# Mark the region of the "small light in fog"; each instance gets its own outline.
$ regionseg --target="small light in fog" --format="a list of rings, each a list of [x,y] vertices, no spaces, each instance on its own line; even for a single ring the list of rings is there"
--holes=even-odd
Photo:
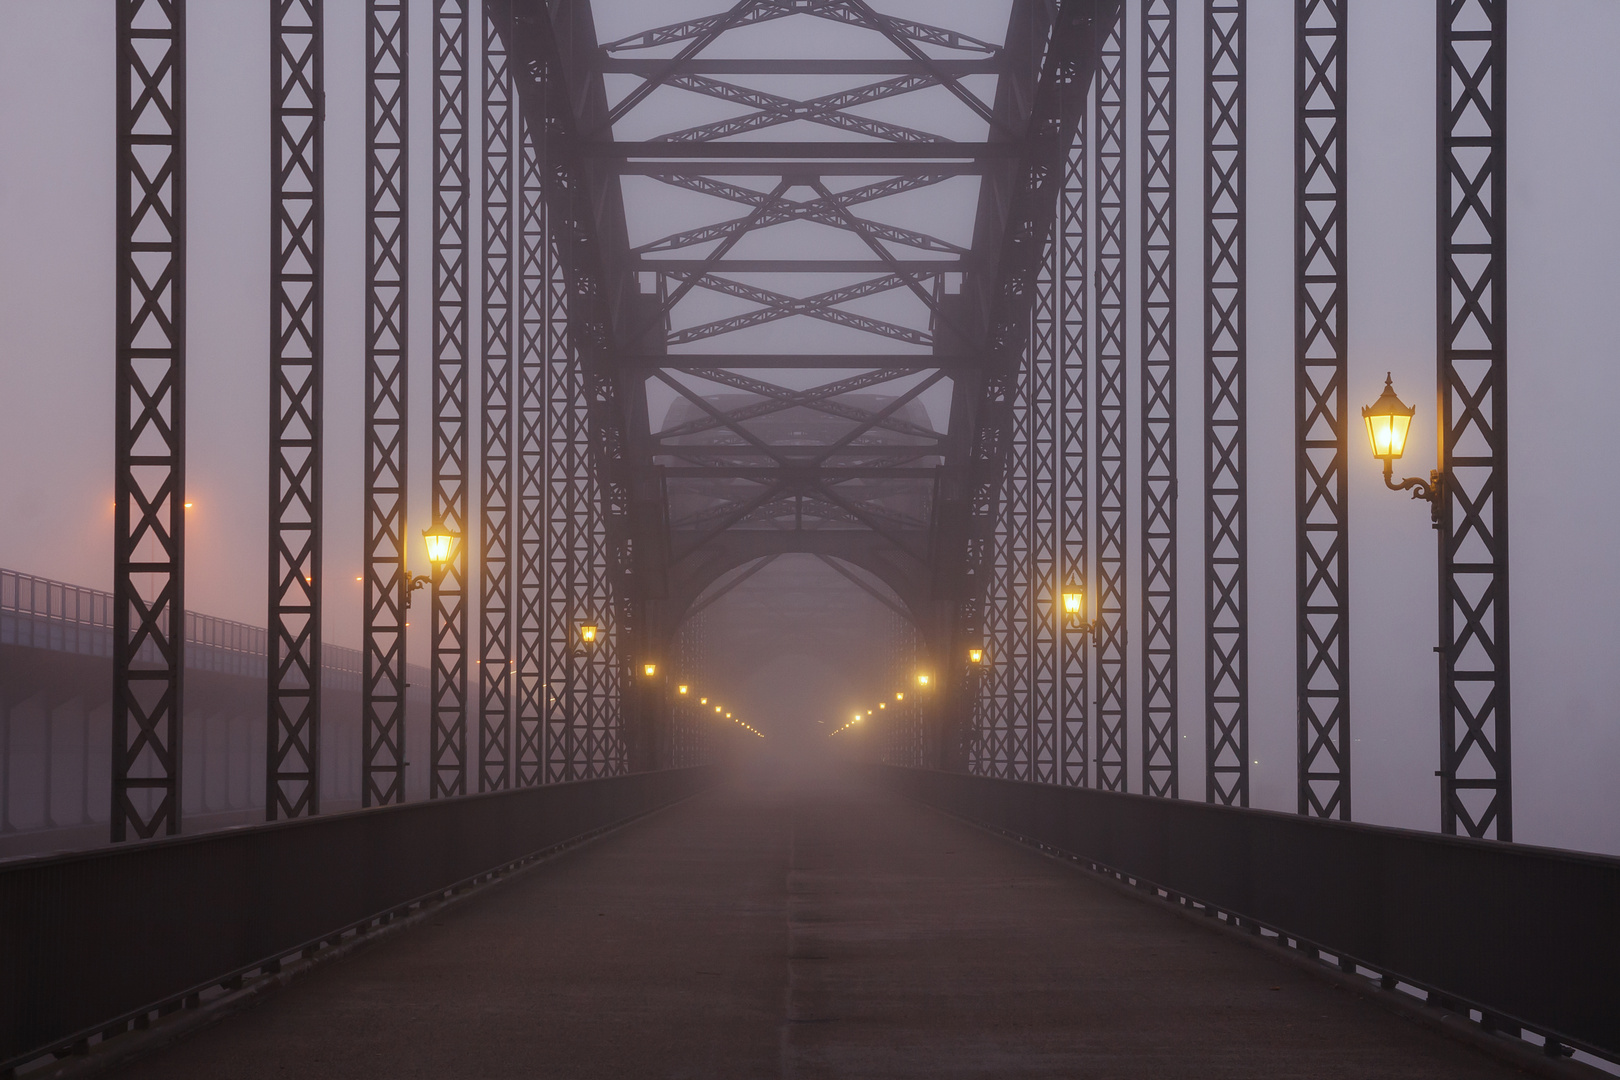
[[[897,701],[904,700],[904,692],[898,692],[895,694],[895,698]]]
[[[683,695],[688,694],[689,688],[687,684],[680,684],[677,689],[678,694]]]
[[[652,677],[656,675],[656,664],[652,663],[644,663],[643,668],[645,677]]]
[[[723,711],[721,706],[715,706],[715,713],[720,713]]]
[[[700,700],[700,704],[707,705],[707,698],[703,696]]]
[[[919,673],[917,676],[917,681],[919,686],[926,687],[930,684],[930,675],[923,673]]]
[[[968,655],[969,662],[976,665],[982,663],[983,659],[983,650],[979,648],[969,648]]]
[[[184,503],[184,508],[189,509],[193,508],[194,503],[189,501]]]

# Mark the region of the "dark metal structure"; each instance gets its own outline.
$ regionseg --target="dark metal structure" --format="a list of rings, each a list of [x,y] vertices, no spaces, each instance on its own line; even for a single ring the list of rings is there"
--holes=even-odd
[[[321,648],[324,343],[324,89],[323,6],[321,0],[277,0],[271,10],[271,238],[270,444],[266,786],[266,819],[319,814],[318,747],[320,743]]]
[[[1126,8],[1123,4],[1102,42],[1094,95],[1096,202],[1096,442],[1095,447],[1097,547],[1095,595],[1097,787],[1122,791],[1128,788],[1126,621],[1126,553],[1128,540],[1126,435],[1127,395],[1126,364],[1127,324],[1126,148],[1127,108]]]
[[[1346,205],[1346,6],[1343,0],[1297,0],[1295,17],[1296,315],[1295,375],[1297,571],[1298,812],[1304,815],[1351,818],[1348,591],[1348,469]]]
[[[432,526],[455,537],[448,560],[434,568],[432,584],[432,711],[430,725],[431,793],[433,798],[467,793],[468,483],[468,312],[469,86],[474,68],[469,62],[470,37],[469,0],[434,0],[433,361]]]
[[[1206,0],[1204,27],[1205,90],[1204,235],[1205,582],[1206,800],[1229,805],[1249,805],[1248,580],[1246,354],[1246,0]]]
[[[179,832],[184,655],[183,622],[184,603],[186,194],[185,177],[185,0],[119,0],[117,7],[117,66],[115,487],[111,834],[113,841]]]
[[[515,114],[505,41],[489,12],[481,8],[478,19],[482,36],[481,142],[482,165],[481,238],[480,492],[479,637],[477,672],[479,703],[479,791],[502,790],[512,784],[513,654],[513,378],[514,168],[513,134]]]
[[[404,800],[405,740],[405,631],[410,592],[406,540],[408,400],[407,323],[408,190],[407,0],[367,0],[367,303],[365,389],[366,405],[365,469],[364,672],[365,716],[362,747],[362,801],[365,806],[395,804]]]
[[[712,15],[651,27],[583,0],[433,0],[433,526],[457,537],[452,557],[433,568],[428,789],[436,798],[469,792],[468,677],[476,670],[478,791],[594,777],[691,758],[695,741],[674,734],[667,678],[687,618],[783,553],[815,554],[910,621],[931,687],[918,702],[918,762],[1119,792],[1129,787],[1131,664],[1141,665],[1140,787],[1153,796],[1178,796],[1176,0],[1013,0],[1005,27],[967,31],[887,14],[863,0],[742,0]],[[1440,2],[1440,259],[1442,780],[1446,829],[1509,838],[1503,169],[1505,34],[1501,2]],[[115,835],[173,829],[181,677],[171,625],[180,587],[183,419],[183,7],[124,0],[121,27],[119,635]],[[1296,433],[1299,811],[1349,817],[1344,3],[1296,0]],[[271,818],[315,813],[319,729],[322,197],[320,0],[279,0],[274,8],[270,737]],[[1249,800],[1244,0],[1203,0],[1203,471],[1206,799],[1242,806]],[[417,577],[407,569],[407,50],[404,0],[368,0],[366,463],[364,802],[404,798],[405,615]],[[807,19],[841,43],[819,58],[753,57],[732,32]],[[471,461],[471,170],[474,82],[479,106],[478,462]],[[1129,33],[1140,50],[1140,218],[1128,214]],[[1130,259],[1140,267],[1140,400],[1130,401]],[[1085,596],[1080,617],[1064,619],[1062,594]],[[1141,613],[1137,653],[1126,634],[1132,602]],[[1130,498],[1142,513],[1133,568]],[[800,97],[782,79],[820,80]]]
[[[1504,0],[1440,0],[1438,7],[1438,227],[1439,429],[1438,507],[1440,604],[1439,620],[1442,831],[1513,839],[1509,658],[1506,264],[1506,205],[1507,7]]]
[[[1176,0],[1143,0],[1141,8],[1140,155],[1141,388],[1139,401],[1141,553],[1142,792],[1172,798],[1179,796],[1177,584],[1176,295],[1176,9]]]

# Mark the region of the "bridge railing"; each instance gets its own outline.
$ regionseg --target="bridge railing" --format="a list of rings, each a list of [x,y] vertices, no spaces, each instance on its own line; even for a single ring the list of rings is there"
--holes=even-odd
[[[0,568],[0,644],[111,658],[114,602],[112,593]],[[186,667],[259,679],[266,677],[267,631],[261,627],[188,610],[185,615]],[[359,690],[363,656],[360,650],[322,643],[323,688]],[[142,659],[158,659],[150,645]],[[425,669],[415,671],[426,679]]]
[[[1536,1033],[1556,1051],[1569,1046],[1613,1062],[1620,1054],[1620,858],[1170,799],[894,766],[874,766],[897,791],[965,819],[996,829],[1255,934],[1262,934],[1322,959],[1328,953],[1343,971],[1376,979],[1387,989],[1409,988],[1454,1011],[1474,1014],[1487,1028],[1509,1034]]]
[[[105,833],[92,828],[108,821],[110,710],[114,601],[112,593],[6,569],[0,573],[0,858],[39,849],[39,845],[74,847],[103,842]],[[195,677],[188,681],[182,802],[189,820],[202,815],[216,825],[236,825],[263,808],[266,629],[198,612],[186,612],[184,628],[186,667]],[[322,808],[345,808],[357,804],[362,652],[323,643]],[[425,737],[428,672],[415,664],[409,668],[412,706],[409,738]],[[407,786],[413,797],[425,792],[425,767],[408,771]]]

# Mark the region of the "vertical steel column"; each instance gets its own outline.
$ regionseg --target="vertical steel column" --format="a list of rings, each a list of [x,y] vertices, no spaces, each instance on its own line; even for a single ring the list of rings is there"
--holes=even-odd
[[[407,134],[408,0],[367,0],[368,67],[367,71],[368,127],[366,414],[365,540],[362,804],[368,806],[403,802],[405,761],[406,609],[410,598],[405,545],[407,493],[407,330]]]
[[[276,0],[271,10],[271,238],[270,449],[267,668],[266,821],[318,814],[321,672],[324,211],[323,132],[323,0]]]
[[[1247,606],[1245,158],[1246,0],[1206,0],[1205,41],[1206,82],[1205,105],[1205,386],[1206,802],[1249,805]]]
[[[1346,121],[1346,6],[1343,0],[1296,0],[1296,229],[1296,473],[1298,813],[1349,820],[1351,811],[1349,716],[1347,453],[1347,330],[1345,125]]]
[[[1062,615],[1059,599],[1058,565],[1060,555],[1058,510],[1060,451],[1058,428],[1059,393],[1058,364],[1059,238],[1053,237],[1046,246],[1037,275],[1032,313],[1029,373],[1029,526],[1030,530],[1029,581],[1024,603],[1030,613],[1030,695],[1027,706],[1031,720],[1031,779],[1043,783],[1060,782],[1059,734],[1059,643]]]
[[[480,627],[479,657],[479,791],[501,790],[511,786],[512,646],[512,414],[513,394],[512,325],[513,223],[512,194],[514,163],[512,142],[513,94],[506,45],[484,0],[482,130],[483,171],[482,240],[481,494]]]
[[[1006,638],[1001,647],[1007,658],[1001,690],[1009,745],[1004,775],[1018,779],[1030,779],[1032,742],[1031,683],[1033,655],[1032,596],[1035,586],[1032,573],[1031,526],[1032,407],[1031,390],[1034,346],[1033,316],[1025,331],[1028,335],[1011,392],[1011,423],[1006,475],[1003,486],[1001,519],[1005,524],[1005,543],[1002,548],[1008,594],[1004,597]],[[1036,295],[1041,290],[1037,273]]]
[[[1509,617],[1506,272],[1506,210],[1507,6],[1504,0],[1438,0],[1438,164],[1439,488],[1440,672],[1442,832],[1512,840]]]
[[[555,577],[550,571],[548,448],[552,425],[547,398],[547,282],[551,266],[544,196],[543,131],[520,112],[517,118],[519,137],[518,190],[518,293],[516,493],[517,523],[516,654],[515,661],[517,786],[545,783],[545,728],[561,689],[552,684],[556,649],[555,626],[560,618],[566,629],[559,648],[567,651],[566,614],[554,597]]]
[[[1176,569],[1177,487],[1176,422],[1176,24],[1177,0],[1142,0],[1141,149],[1141,416],[1142,696],[1142,792],[1172,799],[1179,796]]]
[[[1084,587],[1088,574],[1089,457],[1088,452],[1088,307],[1089,295],[1088,254],[1087,121],[1083,108],[1074,139],[1068,152],[1057,226],[1060,290],[1060,345],[1062,372],[1060,529],[1062,545],[1060,580],[1062,588]],[[1060,639],[1062,680],[1061,784],[1083,786],[1089,784],[1089,636],[1065,622]]]
[[[1126,5],[1122,4],[1118,16],[1101,44],[1094,101],[1096,142],[1097,412],[1097,525],[1098,533],[1095,634],[1097,653],[1097,784],[1106,790],[1126,791],[1128,787],[1126,619],[1127,558],[1126,363],[1126,83]]]
[[[545,278],[539,285],[547,319],[543,348],[545,441],[546,584],[549,610],[549,704],[545,734],[546,777],[551,783],[575,779],[575,733],[589,691],[583,684],[589,677],[590,654],[576,655],[575,626],[590,621],[599,627],[592,654],[605,645],[604,613],[589,607],[589,592],[576,553],[581,545],[579,535],[587,525],[575,495],[579,461],[579,405],[583,394],[568,332],[566,270],[559,253],[555,228],[546,239]]]
[[[434,65],[433,451],[432,523],[456,536],[449,561],[434,570],[432,588],[432,652],[430,745],[430,798],[467,793],[467,561],[468,535],[467,298],[469,42],[467,0],[434,0]]]
[[[180,832],[184,650],[185,247],[185,0],[117,0],[116,256],[115,541],[114,555],[111,840]]]

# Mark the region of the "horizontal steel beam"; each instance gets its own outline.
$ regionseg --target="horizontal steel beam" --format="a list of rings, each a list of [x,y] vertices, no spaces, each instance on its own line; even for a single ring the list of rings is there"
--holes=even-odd
[[[1022,151],[1022,143],[947,142],[909,143],[836,141],[790,142],[705,142],[685,143],[655,142],[581,142],[577,148],[582,157],[615,159],[698,160],[750,159],[899,161],[934,160],[938,161],[1016,159]]]
[[[831,466],[796,471],[793,467],[765,466],[754,467],[722,466],[677,466],[663,468],[664,477],[671,479],[727,479],[774,480],[813,483],[823,480],[874,479],[932,480],[936,474],[936,467],[853,467]]]
[[[683,62],[679,68],[683,73],[709,75],[763,74],[768,75],[909,75],[938,73],[957,77],[978,74],[999,74],[1004,68],[1003,62],[995,59],[932,60],[927,63],[911,60],[889,59],[705,59],[694,58]],[[608,58],[598,62],[597,69],[605,73],[630,74],[652,77],[664,75],[669,69],[669,59],[634,59]]]
[[[969,264],[961,258],[935,259],[898,259],[892,264],[877,259],[727,259],[713,263],[700,259],[660,259],[643,256],[634,265],[634,269],[647,272],[667,271],[671,272],[750,273],[853,273],[866,274],[889,273],[895,265],[912,275],[927,275],[951,272],[963,272]]]
[[[980,359],[970,356],[942,356],[926,353],[794,354],[724,353],[670,353],[666,354],[620,354],[614,360],[620,367],[633,368],[689,370],[710,369],[812,369],[858,370],[890,368],[915,369],[956,369],[979,366]]]
[[[796,177],[857,176],[866,177],[928,175],[978,175],[994,164],[994,159],[979,160],[913,161],[892,161],[884,163],[861,161],[822,161],[804,165],[795,160],[783,162],[744,160],[722,161],[695,161],[684,164],[672,164],[667,160],[611,161],[604,167],[620,175],[692,176],[780,176],[790,174]],[[717,145],[729,147],[742,144],[724,143]],[[819,144],[830,146],[863,144]],[[684,144],[668,144],[678,147]]]

